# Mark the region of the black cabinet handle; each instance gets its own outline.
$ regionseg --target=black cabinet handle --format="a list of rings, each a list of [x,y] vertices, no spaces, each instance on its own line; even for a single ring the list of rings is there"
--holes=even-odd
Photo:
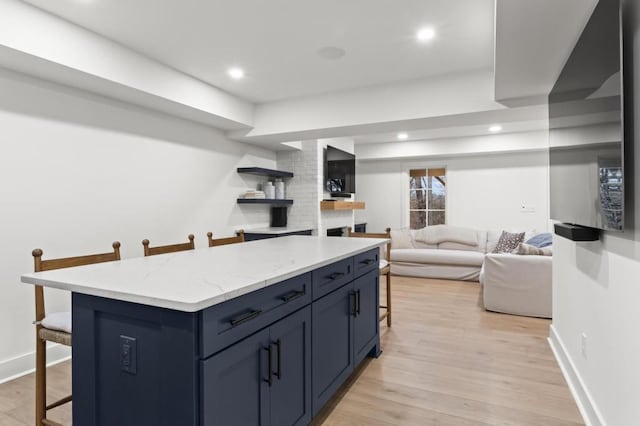
[[[282,369],[281,358],[282,360],[281,351],[282,346],[280,338],[275,343],[277,350],[277,371],[274,375],[280,380],[282,377],[282,372],[281,367]]]
[[[270,344],[267,348],[263,348],[268,352],[268,369],[267,367],[268,373],[268,378],[263,380],[268,383],[269,387],[271,387],[273,383],[272,366],[272,360],[273,356],[272,351],[272,347]]]
[[[252,311],[247,313],[231,319],[230,322],[231,326],[234,327],[250,320],[257,317],[257,316],[261,314],[261,310],[254,310]]]
[[[345,273],[343,272],[335,272],[325,278],[329,278],[330,280],[334,280],[345,275]]]
[[[356,293],[356,317],[360,315],[360,306],[361,308],[360,297],[361,295],[360,290],[357,290]]]
[[[357,295],[356,291],[352,291],[349,295],[350,303],[351,303],[350,310],[350,314],[354,316],[355,318],[357,315]]]
[[[366,259],[364,260],[363,260],[359,262],[360,264],[369,265],[375,262],[375,259]]]
[[[293,291],[285,295],[280,297],[280,298],[283,302],[287,303],[289,302],[305,295],[305,290],[300,290],[302,291]]]

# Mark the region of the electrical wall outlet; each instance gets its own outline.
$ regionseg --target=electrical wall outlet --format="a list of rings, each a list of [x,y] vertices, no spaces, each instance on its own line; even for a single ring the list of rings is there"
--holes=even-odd
[[[120,335],[120,369],[125,372],[135,375],[137,374],[137,343],[136,338]]]
[[[584,331],[580,336],[580,348],[582,356],[586,361],[587,357],[587,335]]]

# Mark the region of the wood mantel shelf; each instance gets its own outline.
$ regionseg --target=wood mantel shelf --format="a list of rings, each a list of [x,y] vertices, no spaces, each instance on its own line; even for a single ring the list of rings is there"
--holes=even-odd
[[[321,201],[320,206],[320,210],[360,210],[365,209],[365,202],[349,201]]]

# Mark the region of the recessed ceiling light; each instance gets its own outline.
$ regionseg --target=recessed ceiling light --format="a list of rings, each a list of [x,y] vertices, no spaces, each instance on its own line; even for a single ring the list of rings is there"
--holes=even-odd
[[[431,40],[435,37],[436,34],[434,29],[430,27],[426,27],[421,29],[417,32],[416,37],[419,42],[427,42]]]
[[[408,138],[408,134],[405,132],[401,132],[397,134],[397,138],[400,140],[406,140]]]
[[[235,68],[230,68],[228,71],[228,75],[232,78],[238,80],[238,79],[242,79],[244,76],[244,72],[241,68],[233,67]]]
[[[491,125],[488,130],[493,133],[494,133],[502,131],[502,126],[498,125]]]

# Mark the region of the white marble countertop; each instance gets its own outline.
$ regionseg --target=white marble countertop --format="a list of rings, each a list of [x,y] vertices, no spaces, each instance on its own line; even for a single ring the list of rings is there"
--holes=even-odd
[[[264,227],[262,228],[245,229],[245,233],[266,234],[281,234],[293,232],[308,231],[312,231],[314,227]]]
[[[21,282],[125,301],[190,312],[194,312],[318,268],[342,259],[385,244],[387,239],[321,237],[307,236],[287,236],[216,247],[145,257],[126,259],[119,261],[21,275]]]

